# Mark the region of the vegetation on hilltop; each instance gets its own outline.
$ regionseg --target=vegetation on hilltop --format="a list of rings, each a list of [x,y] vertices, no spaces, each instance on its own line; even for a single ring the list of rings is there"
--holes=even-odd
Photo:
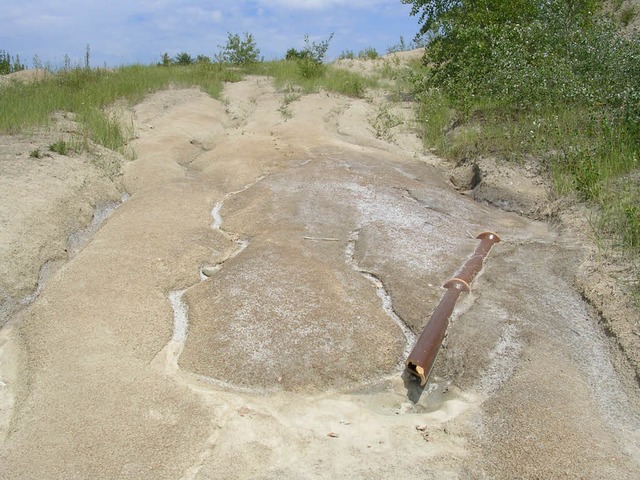
[[[70,142],[72,151],[84,148],[91,141],[117,151],[124,151],[129,134],[124,131],[120,119],[109,114],[106,108],[117,100],[124,100],[132,104],[141,101],[148,93],[173,86],[198,86],[217,99],[225,82],[239,81],[247,73],[275,76],[277,84],[289,92],[288,101],[293,101],[300,92],[309,93],[322,88],[356,97],[362,96],[366,87],[374,85],[374,81],[349,72],[331,68],[323,63],[330,39],[319,43],[306,41],[303,60],[264,62],[259,56],[259,50],[252,35],[247,33],[242,36],[229,33],[227,42],[213,59],[200,54],[195,59],[185,51],[172,58],[168,53],[162,54],[160,63],[150,66],[134,65],[111,69],[89,69],[89,46],[87,45],[84,66],[72,67],[69,56],[65,55],[64,66],[56,71],[48,67],[52,74],[39,77],[39,81],[30,83],[8,82],[0,89],[0,133],[17,133],[50,123],[53,112],[60,111],[74,113],[82,128],[81,135]],[[41,61],[36,57],[38,67],[42,68]],[[4,58],[13,58],[6,54]]]

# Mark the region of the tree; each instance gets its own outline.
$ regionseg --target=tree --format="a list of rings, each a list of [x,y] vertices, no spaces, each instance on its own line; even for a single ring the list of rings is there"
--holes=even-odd
[[[306,58],[309,52],[305,50],[301,50],[299,51],[294,48],[290,48],[286,53],[285,58],[287,60],[293,60],[302,59]]]
[[[25,67],[21,62],[19,56],[13,57],[6,51],[0,49],[0,75],[7,74],[26,69]]]
[[[178,65],[190,65],[194,62],[190,54],[186,52],[182,52],[178,54],[175,57],[174,63]]]
[[[530,21],[546,9],[561,11],[572,18],[590,16],[598,10],[602,2],[597,0],[401,0],[403,4],[413,5],[410,15],[419,17],[420,29],[418,35],[445,37],[454,33],[465,24],[490,26],[504,24],[510,22],[523,22]]]
[[[432,66],[429,82],[433,86],[444,87],[448,94],[461,102],[481,92],[499,95],[519,89],[518,95],[527,88],[545,86],[537,83],[536,71],[543,64],[553,69],[558,74],[570,73],[556,68],[566,63],[563,58],[567,49],[573,48],[567,40],[571,31],[588,30],[594,23],[594,13],[601,2],[592,0],[401,0],[406,4],[413,4],[411,15],[418,16],[421,26],[418,36],[425,36],[428,41],[425,51],[425,62]],[[511,79],[517,68],[526,78],[528,82],[515,82]]]
[[[161,56],[161,60],[159,64],[161,66],[166,66],[164,67],[170,66],[173,62],[173,61],[169,55],[168,52],[164,52]]]
[[[89,69],[90,67],[90,45],[88,44],[86,44],[85,53],[85,58],[84,56],[85,64],[85,69]]]
[[[257,47],[255,40],[252,34],[245,32],[242,39],[239,34],[233,34],[229,32],[227,42],[224,46],[219,46],[222,50],[216,56],[219,61],[239,65],[245,65],[260,61],[260,51]]]

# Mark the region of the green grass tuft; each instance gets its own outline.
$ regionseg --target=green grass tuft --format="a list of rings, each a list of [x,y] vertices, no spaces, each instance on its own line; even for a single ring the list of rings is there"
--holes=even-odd
[[[68,143],[61,139],[48,146],[49,147],[49,151],[57,153],[61,155],[68,155],[72,150]]]

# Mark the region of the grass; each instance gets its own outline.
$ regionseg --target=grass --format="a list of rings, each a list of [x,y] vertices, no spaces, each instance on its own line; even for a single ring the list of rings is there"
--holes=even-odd
[[[53,143],[54,144],[49,145],[49,151],[57,153],[61,155],[67,155],[73,150],[69,144],[64,140],[60,139]]]
[[[634,6],[628,6],[621,11],[619,16],[620,20],[620,23],[625,27],[626,27],[632,22],[636,15],[636,10]]]
[[[323,90],[337,93],[356,98],[363,98],[367,88],[373,88],[377,86],[377,82],[373,79],[361,76],[355,73],[333,67],[329,65],[321,65],[316,75],[308,76],[300,68],[299,63],[294,60],[281,60],[283,61],[266,62],[253,65],[251,73],[274,77],[277,88],[287,90],[294,84],[305,94],[313,93]]]

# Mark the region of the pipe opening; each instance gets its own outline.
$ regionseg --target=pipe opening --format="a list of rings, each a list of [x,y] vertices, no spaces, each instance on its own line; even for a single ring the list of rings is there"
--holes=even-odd
[[[420,378],[420,384],[423,385],[426,383],[426,379],[425,372],[424,368],[410,361],[407,363],[407,367],[408,371],[419,378]]]

